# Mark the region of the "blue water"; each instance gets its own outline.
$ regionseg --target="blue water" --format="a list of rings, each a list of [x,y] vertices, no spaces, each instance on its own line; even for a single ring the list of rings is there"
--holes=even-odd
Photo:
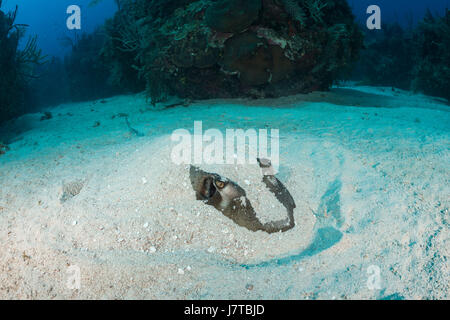
[[[104,0],[95,6],[89,6],[90,0],[42,0],[38,1],[22,0],[3,0],[3,7],[5,11],[12,10],[17,4],[19,7],[19,11],[16,23],[29,25],[29,34],[37,34],[39,47],[42,48],[43,52],[50,55],[61,56],[69,52],[69,48],[62,45],[60,39],[67,36],[73,38],[75,33],[85,32],[89,33],[95,30],[98,26],[102,25],[107,18],[112,17],[117,8],[114,0]],[[67,7],[71,5],[76,5],[80,6],[82,14],[82,30],[78,31],[69,31],[66,27],[66,20],[68,16],[66,13]]]
[[[359,21],[364,21],[367,16],[365,13],[368,6],[373,5],[377,5],[381,8],[382,18],[384,22],[398,22],[404,25],[408,24],[409,15],[413,18],[413,22],[415,23],[423,17],[428,8],[433,13],[441,13],[445,11],[445,9],[450,7],[450,0],[430,0],[426,1],[420,0],[394,0],[396,1],[388,0],[348,0],[349,4],[352,6],[354,13]]]
[[[113,16],[117,8],[114,0],[103,0],[95,6],[89,6],[90,0],[43,0],[39,1],[21,0],[5,0],[3,5],[5,9],[12,9],[16,4],[19,5],[19,13],[17,23],[24,23],[30,25],[29,33],[39,35],[39,45],[46,54],[61,56],[68,52],[68,48],[62,47],[60,39],[65,36],[73,37],[75,33],[81,31],[69,31],[66,27],[66,20],[67,18],[66,9],[69,5],[78,4],[82,10],[82,28],[81,32],[92,32],[97,27],[103,24],[106,19]],[[383,22],[399,22],[404,25],[408,24],[408,18],[410,15],[415,23],[421,19],[428,8],[434,13],[443,13],[446,8],[450,7],[450,0],[433,0],[429,1],[415,0],[398,0],[394,1],[390,0],[348,0],[358,21],[364,22],[367,16],[366,12],[367,6],[375,4],[381,7]]]

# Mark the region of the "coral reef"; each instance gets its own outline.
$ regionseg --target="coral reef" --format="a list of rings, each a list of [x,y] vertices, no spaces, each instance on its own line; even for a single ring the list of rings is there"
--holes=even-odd
[[[450,10],[447,9],[443,17],[435,17],[429,11],[424,20],[419,25],[415,33],[416,51],[416,62],[413,72],[412,90],[421,91],[429,95],[440,96],[445,98],[450,101]]]
[[[307,23],[306,22],[307,17],[305,12],[296,0],[283,0],[281,1],[284,7],[287,12],[291,17],[292,18],[296,20],[303,26]]]
[[[128,91],[135,92],[141,91],[145,89],[145,80],[139,75],[139,61],[141,58],[139,54],[144,46],[144,44],[141,40],[141,34],[138,29],[138,21],[141,17],[140,8],[132,2],[126,1],[122,4],[118,1],[120,9],[114,17],[106,22],[104,27],[107,37],[100,52],[101,59],[110,69],[109,82]],[[132,16],[128,17],[127,14],[133,12]]]
[[[414,49],[411,32],[403,29],[399,24],[389,24],[385,23],[380,31],[366,31],[365,40],[365,49],[361,53],[361,59],[356,66],[355,71],[356,79],[375,86],[389,86],[409,90],[411,85],[412,70],[414,63],[414,57],[413,53]]]
[[[118,81],[110,81],[115,75],[114,73],[116,69],[104,58],[102,49],[109,38],[105,37],[103,30],[100,28],[89,34],[85,33],[79,35],[75,33],[73,37],[65,37],[60,40],[64,46],[68,46],[70,50],[66,56],[62,59],[55,57],[34,69],[40,78],[34,79],[29,83],[32,89],[31,96],[32,100],[31,104],[34,110],[39,110],[50,105],[55,105],[67,102],[96,100],[111,96],[130,92],[129,88]]]
[[[39,77],[30,81],[28,86],[32,89],[30,94],[31,100],[30,109],[33,111],[40,111],[44,108],[62,103],[68,101],[69,93],[69,82],[63,59],[57,57],[53,57],[48,59],[47,63],[37,66],[35,70]]]
[[[358,58],[358,53],[362,43],[362,35],[355,23],[350,8],[345,0],[188,0],[184,1],[152,0],[121,0],[119,4],[119,11],[107,25],[108,40],[103,49],[103,56],[114,71],[111,77],[118,83],[128,83],[135,87],[145,86],[153,103],[161,101],[172,94],[191,99],[241,97],[272,97],[328,89],[341,69],[347,67]]]
[[[44,58],[41,54],[41,51],[37,49],[36,42],[36,37],[30,37],[22,50],[18,49],[20,40],[24,37],[26,25],[15,24],[18,9],[17,5],[14,11],[7,13],[1,11],[2,1],[0,0],[0,96],[0,122],[8,120],[24,112],[26,108],[26,96],[28,88],[27,84],[29,80],[35,77],[34,72],[34,67],[38,64],[42,63]]]
[[[412,90],[430,95],[443,97],[450,100],[450,50],[450,12],[448,8],[442,17],[433,16],[429,11],[423,20],[414,28],[405,29],[397,24],[385,24],[381,31],[369,31],[365,36],[365,49],[361,54],[361,58],[355,69],[353,79],[362,81],[370,85],[390,86],[408,90]]]
[[[103,98],[115,94],[118,90],[115,85],[108,82],[110,73],[109,69],[102,59],[100,54],[105,38],[101,30],[97,30],[90,34],[82,34],[74,43],[71,51],[64,61],[64,71],[67,76],[67,98],[71,101],[93,100]]]

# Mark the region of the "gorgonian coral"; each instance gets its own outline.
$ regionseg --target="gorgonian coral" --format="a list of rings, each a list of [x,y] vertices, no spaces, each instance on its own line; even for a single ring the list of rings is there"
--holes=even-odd
[[[23,49],[18,49],[20,40],[24,36],[26,25],[14,23],[17,16],[18,9],[17,5],[13,12],[5,13],[1,10],[2,1],[0,0],[0,71],[0,121],[7,120],[22,113],[25,108],[25,93],[27,89],[27,82],[34,77],[34,67],[44,61],[40,50],[37,48],[35,36],[30,38]]]

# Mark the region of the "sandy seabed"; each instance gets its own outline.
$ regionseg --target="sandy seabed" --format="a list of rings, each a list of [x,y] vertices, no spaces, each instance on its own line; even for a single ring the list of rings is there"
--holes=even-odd
[[[53,119],[40,122],[41,114],[25,115],[1,129],[1,138],[10,144],[10,151],[0,157],[0,299],[449,299],[449,289],[450,108],[444,101],[388,88],[340,87],[328,92],[270,100],[212,100],[164,110],[150,110],[143,96],[122,96],[100,101],[63,105],[50,109]],[[295,210],[296,228],[282,234],[253,233],[237,225],[213,208],[195,199],[186,165],[176,165],[171,161],[172,131],[181,128],[192,130],[196,120],[202,120],[204,129],[280,129],[280,179],[290,191],[297,205]],[[225,175],[245,187],[256,210],[265,218],[280,218],[266,192],[260,189],[260,171],[252,165],[229,168],[209,165],[205,169]],[[139,137],[127,127],[124,114],[128,114],[131,126],[144,135]],[[74,270],[80,272],[80,288],[73,287]]]

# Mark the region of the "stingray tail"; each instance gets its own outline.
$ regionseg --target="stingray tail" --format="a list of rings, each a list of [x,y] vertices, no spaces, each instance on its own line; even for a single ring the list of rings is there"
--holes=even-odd
[[[275,177],[274,173],[270,160],[257,158],[258,162],[260,166],[263,171],[263,181],[268,189],[272,192],[280,203],[286,208],[288,215],[287,219],[276,221],[270,222],[263,225],[264,230],[269,233],[285,232],[295,227],[294,210],[296,207],[295,201],[289,191],[278,178]]]

